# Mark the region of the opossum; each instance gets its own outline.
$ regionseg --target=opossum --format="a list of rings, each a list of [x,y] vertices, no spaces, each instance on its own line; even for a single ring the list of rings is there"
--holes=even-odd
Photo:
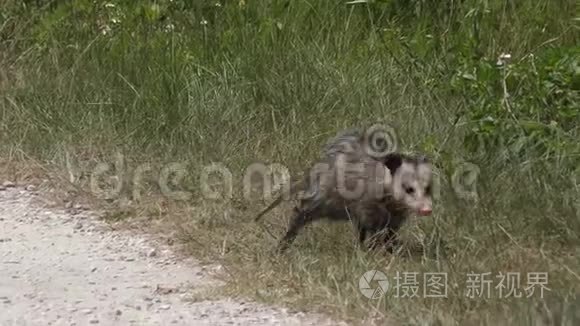
[[[359,234],[359,242],[362,247],[369,236],[374,238],[370,247],[375,248],[380,245],[391,251],[397,242],[396,234],[411,213],[427,217],[432,211],[432,190],[433,180],[431,162],[423,155],[412,155],[387,151],[383,148],[373,148],[363,131],[355,129],[343,132],[330,140],[323,150],[322,157],[310,170],[306,177],[296,181],[291,186],[291,193],[303,192],[298,205],[294,207],[289,227],[278,248],[279,252],[285,251],[303,227],[316,220],[324,218],[335,221],[348,220],[353,221]],[[280,203],[284,199],[280,196],[256,217],[255,222]]]

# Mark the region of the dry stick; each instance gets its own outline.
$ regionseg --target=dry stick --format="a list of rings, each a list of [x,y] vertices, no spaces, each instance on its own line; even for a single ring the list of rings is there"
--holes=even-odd
[[[544,251],[540,248],[540,252],[543,258],[549,261],[554,261],[560,265],[565,269],[571,274],[574,276],[580,281],[580,275],[579,275],[573,271],[570,267],[563,263],[559,261],[554,259],[549,259],[551,258],[547,255],[546,255]]]
[[[515,121],[517,122],[517,119],[512,110],[511,107],[509,100],[510,95],[507,89],[507,83],[506,81],[509,74],[510,73],[506,71],[509,64],[505,63],[502,70],[503,71],[502,86],[503,92],[502,103],[514,120]]]
[[[496,224],[508,237],[516,246],[522,250],[523,250],[523,246],[522,248],[519,244],[499,223],[496,223]]]

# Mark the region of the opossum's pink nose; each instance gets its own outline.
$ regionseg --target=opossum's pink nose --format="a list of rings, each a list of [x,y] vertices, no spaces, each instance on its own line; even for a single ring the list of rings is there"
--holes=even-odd
[[[431,215],[432,211],[432,209],[430,208],[421,208],[421,210],[420,208],[418,212],[419,214],[419,215],[423,216],[427,216]]]

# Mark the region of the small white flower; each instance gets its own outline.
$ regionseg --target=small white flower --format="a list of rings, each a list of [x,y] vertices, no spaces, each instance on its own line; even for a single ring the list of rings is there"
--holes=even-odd
[[[502,66],[506,64],[511,58],[511,54],[507,53],[502,53],[498,58],[498,59],[496,63],[498,66]]]
[[[511,59],[511,54],[502,53],[500,56],[500,58],[508,60]]]
[[[208,24],[207,20],[203,19],[200,23],[202,25],[207,25]]]
[[[216,8],[217,7],[221,7],[222,6],[221,3],[217,2],[218,3],[215,3]]]
[[[165,26],[165,30],[166,32],[170,32],[174,30],[175,28],[176,27],[172,24],[170,23]]]
[[[110,3],[106,3],[104,6],[107,8],[114,8],[115,6],[115,4]]]
[[[101,34],[106,35],[111,31],[111,30],[110,26],[106,25],[104,25],[101,29]]]

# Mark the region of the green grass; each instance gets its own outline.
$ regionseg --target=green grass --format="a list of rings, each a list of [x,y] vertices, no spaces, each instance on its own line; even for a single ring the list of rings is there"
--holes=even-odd
[[[578,76],[579,36],[574,1],[466,1],[432,5],[424,1],[395,1],[349,6],[337,1],[252,1],[224,3],[175,1],[141,2],[135,5],[112,1],[113,7],[87,0],[41,7],[9,0],[0,16],[0,155],[7,160],[39,160],[75,175],[78,186],[90,191],[90,176],[99,162],[113,163],[117,152],[124,157],[127,171],[122,195],[133,195],[132,178],[137,167],[150,162],[152,169],[144,174],[147,185],[133,210],[110,213],[111,221],[132,215],[145,216],[162,226],[162,232],[176,231],[194,256],[226,266],[227,293],[326,312],[355,321],[389,319],[405,324],[479,324],[530,325],[542,315],[569,318],[578,312],[580,201]],[[396,129],[400,146],[406,150],[422,150],[435,159],[442,180],[434,216],[405,227],[406,239],[426,247],[424,256],[370,254],[358,250],[349,225],[319,223],[304,231],[286,256],[276,257],[271,250],[285,229],[287,212],[277,208],[258,225],[251,219],[267,203],[243,198],[244,171],[252,162],[281,163],[295,173],[309,167],[326,139],[342,128],[378,123],[387,123]],[[424,272],[448,273],[448,298],[395,298],[392,287],[383,300],[369,300],[359,293],[358,278],[369,269],[381,270],[391,278],[398,272],[419,272],[419,286]],[[545,302],[536,296],[517,299],[493,298],[469,299],[465,293],[469,273],[520,272],[525,287],[527,272],[550,272]],[[223,163],[234,176],[232,200],[209,200],[202,195],[199,179],[203,167],[213,163]],[[178,162],[186,172],[178,187],[192,195],[183,202],[162,197],[156,182],[163,167]],[[451,181],[467,162],[479,167],[476,202],[459,198]],[[522,151],[508,150],[493,143],[498,137],[525,142]],[[494,65],[502,51],[512,55],[509,77]],[[471,152],[475,139],[490,145]]]

